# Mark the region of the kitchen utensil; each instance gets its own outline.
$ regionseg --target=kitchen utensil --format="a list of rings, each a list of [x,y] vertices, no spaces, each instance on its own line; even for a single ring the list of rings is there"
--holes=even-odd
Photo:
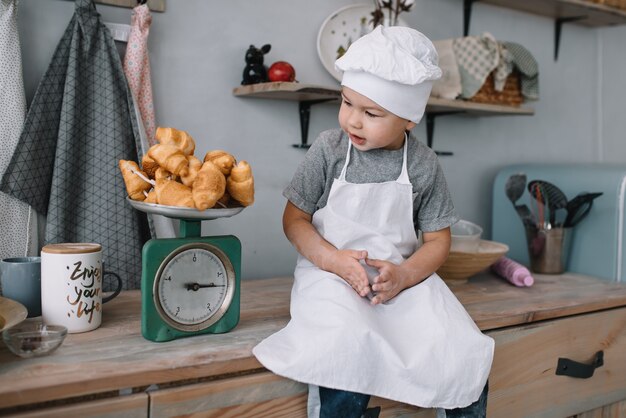
[[[579,223],[583,219],[587,216],[592,207],[594,199],[602,195],[602,192],[589,193],[581,193],[568,202],[566,207],[567,209],[567,216],[564,223],[564,227],[572,227]]]
[[[517,201],[523,194],[526,187],[526,175],[522,173],[517,173],[519,174],[514,174],[509,177],[505,185],[505,192],[507,196],[511,201],[515,205]]]
[[[241,245],[236,236],[201,236],[201,221],[233,216],[244,208],[212,209],[201,211],[147,204],[141,205],[131,202],[135,209],[149,213],[157,213],[180,221],[180,238],[152,239],[144,245],[142,253],[142,273],[141,292],[142,302],[141,325],[143,338],[158,342],[202,334],[224,333],[233,329],[239,321],[240,305]]]
[[[549,222],[552,227],[556,226],[556,211],[560,209],[566,209],[568,201],[566,195],[555,185],[547,181],[541,180],[534,180],[528,183],[528,190],[532,196],[546,205],[549,211]]]
[[[61,345],[67,333],[67,329],[59,325],[46,325],[39,321],[32,321],[28,320],[21,323],[2,332],[2,336],[5,343],[11,352],[20,357],[27,358],[46,355],[51,353]]]
[[[526,187],[527,176],[523,173],[518,173],[510,176],[505,185],[505,193],[513,205],[524,226],[529,226],[533,225],[535,221],[531,212],[527,205],[523,204],[517,205],[516,203],[523,194]]]

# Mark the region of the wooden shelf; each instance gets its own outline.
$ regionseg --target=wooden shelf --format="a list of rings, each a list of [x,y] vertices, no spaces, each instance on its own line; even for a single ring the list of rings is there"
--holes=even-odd
[[[604,5],[582,0],[478,0],[480,2],[517,10],[558,19],[585,16],[585,18],[575,22],[578,24],[591,27],[597,27],[626,24],[626,11]]]
[[[290,82],[271,82],[237,87],[233,91],[234,96],[297,101],[339,100],[341,96],[339,88],[326,87]],[[464,113],[474,116],[532,115],[534,114],[534,109],[528,108],[476,103],[467,101],[436,98],[431,97],[428,102],[426,112],[438,114],[445,113]]]
[[[451,113],[462,113],[473,116],[494,116],[517,115],[524,115],[529,116],[534,115],[534,109],[526,107],[519,107],[479,103],[461,100],[454,100],[430,97],[425,112],[434,114]]]
[[[292,82],[270,82],[264,83],[240,86],[233,89],[234,96],[246,97],[300,101],[335,100],[339,100],[341,96],[339,88],[326,87]]]
[[[473,3],[480,2],[552,18],[554,19],[554,60],[558,59],[562,27],[566,22],[591,27],[602,27],[626,24],[626,10],[615,8],[585,0],[464,0],[464,17],[463,30],[464,36],[468,36]]]
[[[339,101],[341,96],[339,88],[318,86],[292,82],[270,82],[237,87],[233,89],[233,95],[240,97],[244,97],[298,101],[299,105],[301,132],[301,143],[293,146],[300,148],[306,148],[310,146],[307,141],[311,105],[323,102]],[[440,116],[462,114],[479,117],[488,116],[525,115],[529,116],[534,114],[534,110],[530,108],[477,103],[460,100],[452,100],[430,97],[426,109],[427,145],[432,148],[434,132],[435,118]],[[452,153],[436,151],[440,155],[452,155]]]

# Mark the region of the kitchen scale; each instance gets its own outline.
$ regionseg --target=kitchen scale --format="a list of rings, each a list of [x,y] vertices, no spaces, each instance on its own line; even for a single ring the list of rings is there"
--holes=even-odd
[[[136,201],[126,198],[134,208],[141,211],[180,220],[180,238],[150,239],[144,246],[142,252],[142,269],[141,292],[142,303],[141,322],[142,335],[148,340],[160,342],[197,335],[224,333],[233,329],[239,321],[240,307],[241,243],[234,235],[201,237],[201,221],[229,217],[243,211],[243,207],[199,211],[195,209],[160,205]]]

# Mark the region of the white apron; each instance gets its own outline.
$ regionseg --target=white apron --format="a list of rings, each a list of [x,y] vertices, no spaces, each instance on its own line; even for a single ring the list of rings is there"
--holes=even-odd
[[[295,278],[291,296],[291,320],[285,328],[264,340],[253,349],[255,356],[267,368],[276,374],[298,381],[314,385],[373,395],[422,407],[454,408],[467,406],[478,399],[488,377],[493,355],[494,341],[482,334],[460,303],[438,275],[434,274],[419,284],[403,291],[385,304],[372,306],[367,298],[362,298],[340,277],[320,269],[300,255],[294,274]],[[339,249],[367,250],[369,258],[382,259],[399,264],[416,250],[418,245],[412,218],[412,190],[407,171],[407,143],[405,139],[403,166],[398,180],[381,183],[355,184],[346,182],[345,177],[350,160],[351,143],[340,178],[333,182],[326,206],[313,215],[313,224],[324,238]]]

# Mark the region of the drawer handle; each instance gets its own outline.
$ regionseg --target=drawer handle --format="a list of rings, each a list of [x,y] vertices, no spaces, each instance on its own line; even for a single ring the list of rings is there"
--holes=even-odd
[[[595,355],[595,357],[590,364],[581,363],[565,358],[559,358],[556,371],[556,375],[563,375],[578,378],[588,378],[592,377],[596,368],[603,366],[603,351],[598,351]]]

